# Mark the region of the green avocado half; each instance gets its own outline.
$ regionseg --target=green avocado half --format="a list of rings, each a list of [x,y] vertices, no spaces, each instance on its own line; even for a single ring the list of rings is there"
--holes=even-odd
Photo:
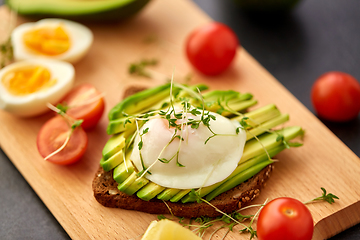
[[[38,19],[42,18],[53,17],[83,21],[94,21],[98,22],[123,20],[132,16],[141,10],[150,0],[30,0],[6,0],[6,4],[14,11],[21,15]]]

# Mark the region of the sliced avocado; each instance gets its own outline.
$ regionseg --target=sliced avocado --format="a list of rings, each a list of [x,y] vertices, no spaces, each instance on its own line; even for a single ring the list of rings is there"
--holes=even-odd
[[[259,125],[255,128],[251,129],[246,132],[247,136],[247,140],[249,140],[267,131],[269,130],[267,129],[271,129],[289,120],[289,115],[287,114],[281,114],[281,115],[263,123]]]
[[[143,113],[148,112],[155,109],[160,110],[164,110],[168,108],[169,107],[170,99],[170,92],[169,92],[167,97],[158,102],[151,106],[147,108],[142,110]],[[173,91],[173,94],[177,99],[189,97],[189,92],[188,92],[184,89]],[[199,91],[202,91],[207,89],[207,86],[202,84],[197,84],[199,85],[195,85],[188,88],[188,90],[193,91],[199,89]]]
[[[105,170],[103,171],[109,171],[111,170],[120,164],[123,160],[123,151],[121,150],[119,151],[109,158],[105,160],[103,157],[100,162],[100,166]]]
[[[144,186],[149,183],[149,180],[145,179],[147,178],[140,177],[142,178],[137,177],[136,172],[133,172],[125,181],[118,185],[118,189],[123,192],[129,195],[133,195],[133,194]]]
[[[274,104],[270,104],[265,106],[251,111],[244,114],[244,116],[238,116],[230,119],[240,121],[244,118],[242,117],[247,117],[246,123],[251,126],[254,127],[260,124],[278,116],[281,114],[280,112]]]
[[[182,87],[175,85],[171,88],[171,83],[168,83],[152,88],[147,89],[136,93],[126,98],[111,109],[108,116],[110,121],[124,117],[126,114],[129,115],[147,112],[152,109],[157,109],[158,111],[159,105],[164,103],[164,101],[168,101],[170,94],[170,89],[172,89],[172,95],[177,96],[181,91],[181,97],[185,97],[188,96],[188,92],[186,90],[182,91]],[[190,91],[194,91],[197,87],[200,91],[208,89],[206,85],[199,84],[188,88],[186,88]]]
[[[166,189],[159,194],[157,196],[158,199],[162,200],[167,201],[169,200],[179,192],[180,192],[180,189],[170,188],[168,188]]]
[[[242,112],[251,107],[257,104],[257,100],[251,99],[249,100],[247,100],[238,102],[230,103],[228,104],[229,108],[233,111],[240,112]],[[227,112],[223,112],[226,113],[222,115],[226,116],[230,115],[233,113]]]
[[[155,183],[151,182],[142,188],[137,192],[137,196],[141,199],[147,201],[151,200],[153,198],[165,189],[165,187],[163,187]]]
[[[102,155],[105,161],[117,152],[121,150],[125,145],[126,138],[124,133],[120,133],[122,134],[116,134],[111,137],[107,142],[104,147],[102,151]]]
[[[135,120],[131,119],[130,119],[127,117],[122,117],[122,118],[111,120],[110,120],[108,125],[107,128],[107,132],[109,135],[114,134],[120,133],[125,131],[133,133],[136,129],[136,127]]]
[[[114,168],[113,175],[114,180],[118,183],[122,183],[123,182],[133,173],[135,169],[132,163],[128,157],[127,156],[125,162],[121,163],[121,164]],[[127,153],[126,155],[128,155]]]
[[[269,150],[270,149],[276,146],[283,144],[281,140],[277,141],[280,133],[284,136],[284,140],[288,141],[298,136],[303,134],[303,131],[301,127],[297,126],[290,126],[277,131],[265,133],[261,135],[256,139],[249,140],[245,145],[242,157],[239,163],[240,163],[244,162],[265,152],[265,149]]]
[[[255,105],[258,101],[252,100],[253,95],[249,93],[242,94],[236,91],[230,90],[226,91],[222,90],[212,90],[214,91],[207,92],[203,94],[203,99],[205,103],[205,109],[212,112],[217,112],[220,110],[225,109],[235,111],[242,111],[251,106]],[[196,106],[202,107],[202,102],[199,98],[190,103]],[[221,111],[222,116],[228,116],[234,114],[228,111]]]
[[[123,20],[132,16],[141,10],[150,0],[96,0],[90,1],[68,0],[25,0],[6,0],[6,4],[13,10],[20,14],[28,17],[32,17],[37,19],[42,18],[55,17],[83,21],[94,21],[99,22]]]
[[[192,190],[190,189],[184,189],[182,190],[181,190],[174,196],[169,200],[172,202],[177,202]]]
[[[108,116],[110,120],[118,119],[126,116],[123,114],[125,113],[129,115],[137,113],[144,109],[145,109],[153,105],[169,96],[171,84],[169,83],[154,88],[150,88],[134,94],[126,98],[111,109]]]
[[[269,160],[266,160],[254,165],[247,169],[241,172],[235,176],[229,179],[224,183],[222,184],[213,191],[206,196],[206,200],[209,201],[220,194],[229,190],[233,188],[243,182],[247,180],[258,173],[264,168],[273,162]]]
[[[178,87],[182,89],[177,96],[177,98],[190,97],[194,97],[193,94],[198,94],[200,90],[200,92],[201,92],[205,90],[208,90],[208,86],[204,84],[197,84],[190,86],[189,86],[174,84]]]

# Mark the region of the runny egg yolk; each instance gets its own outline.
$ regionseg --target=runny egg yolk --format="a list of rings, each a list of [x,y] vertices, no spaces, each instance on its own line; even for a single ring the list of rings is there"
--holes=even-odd
[[[35,51],[42,54],[52,56],[61,54],[67,51],[71,47],[71,42],[69,36],[63,26],[60,25],[56,26],[45,26],[40,28],[36,28],[31,30],[27,32],[23,35],[23,40],[26,46]]]
[[[51,79],[51,75],[50,71],[46,68],[42,66],[31,66],[15,69],[6,73],[2,79],[3,84],[9,93],[18,96],[22,96],[30,94],[36,92],[40,91],[55,84],[57,80]]]

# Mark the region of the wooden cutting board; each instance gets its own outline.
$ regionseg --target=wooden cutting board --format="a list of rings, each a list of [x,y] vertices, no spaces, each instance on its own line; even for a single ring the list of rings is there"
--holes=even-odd
[[[220,76],[208,78],[193,72],[184,54],[183,45],[186,37],[192,29],[212,20],[189,0],[153,0],[139,15],[123,23],[102,25],[98,24],[88,25],[94,33],[94,43],[87,56],[75,65],[76,73],[76,85],[85,82],[90,82],[106,94],[106,113],[121,99],[123,91],[129,84],[152,86],[162,83],[174,73],[175,81],[184,82],[187,75],[192,72],[191,83],[206,83],[213,89],[235,89],[242,92],[251,92],[259,100],[258,107],[274,102],[284,112],[290,113],[291,119],[287,125],[301,125],[306,131],[303,147],[289,150],[278,155],[279,160],[268,183],[255,203],[261,203],[268,199],[284,196],[292,197],[305,201],[321,195],[320,186],[339,196],[340,200],[331,205],[324,202],[308,205],[315,222],[314,239],[322,239],[330,237],[360,222],[360,183],[358,179],[360,172],[360,162],[358,157],[349,149],[307,109],[255,60],[243,48],[239,48],[235,62],[229,70]],[[59,166],[43,161],[36,149],[36,135],[43,123],[52,116],[52,112],[36,118],[21,119],[0,110],[0,141],[1,147],[67,232],[72,239],[140,239],[150,222],[158,216],[139,212],[106,208],[96,202],[92,195],[91,183],[99,164],[102,148],[109,137],[106,133],[107,117],[103,117],[99,125],[89,133],[89,148],[81,161],[71,166]],[[159,59],[159,65],[152,68],[153,79],[146,79],[129,75],[127,69],[130,63],[149,58]],[[248,235],[233,231],[225,239],[249,239]],[[9,17],[9,10],[3,6],[0,10],[0,21],[7,21]],[[215,239],[221,238],[226,230],[217,232]],[[17,24],[29,21],[18,16]],[[153,43],[144,43],[149,37],[156,38]]]

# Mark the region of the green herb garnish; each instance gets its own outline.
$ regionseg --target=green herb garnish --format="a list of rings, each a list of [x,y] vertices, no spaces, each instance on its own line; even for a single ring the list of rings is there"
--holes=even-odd
[[[147,60],[145,59],[139,62],[135,63],[131,63],[128,69],[129,73],[133,75],[136,75],[148,78],[151,78],[151,74],[147,71],[146,72],[146,67],[150,66],[154,66],[158,64],[158,60],[154,59]]]

